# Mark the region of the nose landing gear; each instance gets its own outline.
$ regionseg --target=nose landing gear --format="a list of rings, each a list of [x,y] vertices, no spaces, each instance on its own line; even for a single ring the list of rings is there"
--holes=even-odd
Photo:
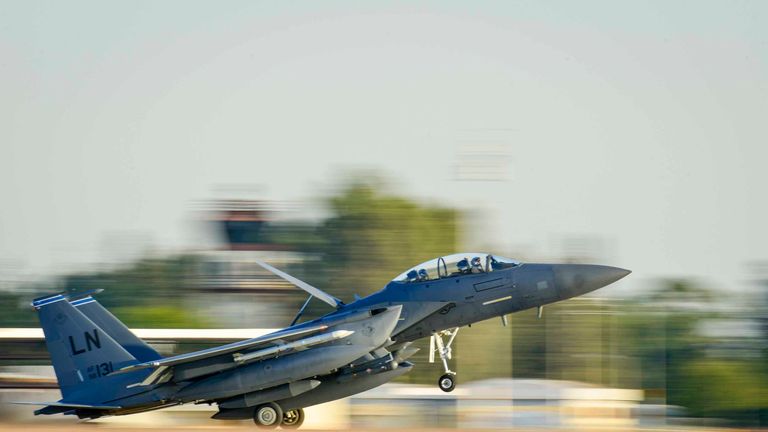
[[[456,372],[449,370],[448,362],[452,357],[452,351],[451,346],[460,328],[456,328],[444,330],[434,333],[430,339],[430,352],[429,359],[430,363],[434,363],[435,352],[438,353],[443,364],[445,372],[438,380],[438,387],[445,392],[450,392],[454,390],[456,383]],[[444,336],[449,337],[448,342],[444,344],[443,339]]]
[[[454,390],[456,384],[455,379],[455,373],[446,373],[441,376],[438,380],[438,386],[442,391],[446,392],[450,392]]]

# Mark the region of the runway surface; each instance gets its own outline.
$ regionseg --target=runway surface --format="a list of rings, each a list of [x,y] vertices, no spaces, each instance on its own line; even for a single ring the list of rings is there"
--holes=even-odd
[[[15,432],[23,430],[25,432],[44,432],[48,431],[67,432],[79,432],[98,429],[122,432],[141,432],[157,429],[151,425],[141,426],[131,426],[127,427],[110,424],[103,424],[83,422],[66,425],[60,424],[40,424],[36,425],[16,424],[0,424],[0,432]],[[260,430],[251,423],[243,422],[241,423],[211,424],[204,424],[197,426],[192,426],[162,427],[164,432],[197,432],[231,430],[242,431],[256,431]],[[739,430],[739,429],[684,427],[686,428],[610,428],[611,431],[634,432],[679,432],[683,431],[712,432],[721,432]],[[503,430],[513,430],[519,432],[537,432],[562,431],[563,429],[530,428],[512,429],[458,429],[436,428],[418,428],[412,429],[406,428],[410,432],[454,432],[460,430],[470,432],[497,432]],[[321,429],[306,429],[302,428],[301,431],[308,432],[349,431],[359,432],[372,431],[376,432],[393,430],[390,428]],[[594,429],[585,427],[577,430],[589,431]],[[593,430],[607,430],[602,427]]]

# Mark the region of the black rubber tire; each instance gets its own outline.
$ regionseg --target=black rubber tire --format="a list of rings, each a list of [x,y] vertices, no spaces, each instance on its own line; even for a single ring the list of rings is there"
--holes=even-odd
[[[266,429],[273,429],[277,427],[281,424],[283,417],[283,411],[279,405],[273,402],[260,405],[255,408],[253,418],[254,422],[258,427]]]
[[[446,392],[450,392],[454,390],[456,385],[456,380],[454,375],[447,373],[443,375],[438,379],[438,386],[442,391]]]
[[[305,414],[303,408],[298,408],[300,409],[291,410],[284,412],[283,416],[283,420],[281,424],[281,428],[286,429],[298,429],[303,423],[305,419]]]

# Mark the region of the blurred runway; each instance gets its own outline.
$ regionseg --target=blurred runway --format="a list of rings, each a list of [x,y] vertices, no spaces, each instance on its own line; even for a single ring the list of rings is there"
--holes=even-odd
[[[68,425],[52,424],[33,426],[24,426],[24,432],[42,432],[54,430],[62,432],[73,431],[79,431],[96,428],[127,432],[136,431],[145,431],[154,427],[148,425],[144,427],[132,426],[128,427],[112,425],[98,424],[86,422]],[[243,422],[241,423],[229,423],[221,425],[211,425],[168,427],[162,428],[166,431],[180,432],[185,431],[193,431],[197,432],[204,431],[233,430],[259,430],[252,423]],[[641,432],[648,431],[659,432],[684,430],[681,428],[667,428],[661,429],[651,428],[611,428],[612,431]],[[715,428],[694,428],[686,427],[685,430],[694,430],[704,432],[732,431],[737,429]],[[18,424],[0,424],[0,432],[18,431],[20,428]],[[536,432],[563,431],[560,429],[525,428],[527,429],[512,429],[521,432]],[[420,429],[407,429],[412,432],[427,431],[432,432],[453,431],[457,429],[433,428],[424,428]],[[388,428],[376,428],[356,429],[335,429],[341,431],[353,431],[358,432],[383,430]],[[462,429],[469,432],[497,431],[500,429]],[[301,431],[309,432],[314,429],[302,429]],[[578,430],[588,431],[594,429],[588,428]]]

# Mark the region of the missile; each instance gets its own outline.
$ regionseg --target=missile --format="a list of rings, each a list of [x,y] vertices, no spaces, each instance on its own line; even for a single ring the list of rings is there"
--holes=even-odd
[[[246,354],[235,353],[233,357],[236,363],[241,364],[286,352],[292,350],[302,350],[314,345],[320,344],[347,337],[355,333],[353,330],[338,330],[331,332],[322,334],[299,340],[289,343],[275,346]]]

